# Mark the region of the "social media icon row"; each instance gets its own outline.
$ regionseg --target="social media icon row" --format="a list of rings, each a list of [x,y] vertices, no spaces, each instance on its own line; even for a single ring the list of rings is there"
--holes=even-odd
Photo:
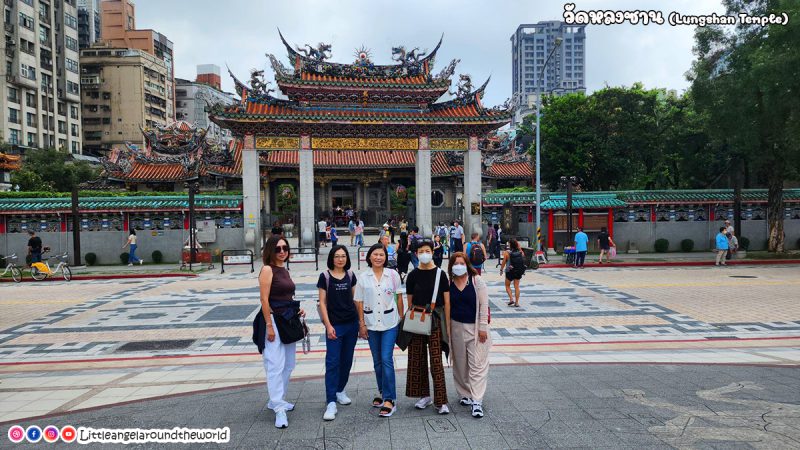
[[[76,440],[77,434],[76,429],[72,426],[65,426],[60,429],[58,427],[50,425],[43,429],[35,425],[30,425],[27,429],[17,425],[15,425],[9,428],[8,433],[9,440],[13,443],[19,443],[27,439],[28,442],[37,443],[43,440],[48,443],[54,443],[60,439],[64,442],[70,443]]]

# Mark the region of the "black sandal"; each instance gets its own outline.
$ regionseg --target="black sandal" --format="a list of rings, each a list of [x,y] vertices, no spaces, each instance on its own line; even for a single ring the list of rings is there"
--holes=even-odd
[[[380,407],[379,416],[382,417],[388,417],[392,416],[396,409],[395,402],[391,400],[387,400],[386,402],[388,402],[392,405],[391,408],[384,405]]]
[[[372,402],[372,407],[376,408],[380,408],[383,404],[384,402],[382,398],[380,397],[375,397]]]

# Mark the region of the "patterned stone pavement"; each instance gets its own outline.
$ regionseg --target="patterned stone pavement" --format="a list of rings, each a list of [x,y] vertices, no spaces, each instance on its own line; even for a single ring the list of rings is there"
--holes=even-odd
[[[0,422],[159,396],[263,382],[263,367],[251,341],[251,322],[259,308],[255,274],[235,271],[227,274],[209,273],[193,279],[162,279],[83,281],[0,285],[0,404]],[[485,275],[490,287],[493,338],[492,364],[599,363],[736,363],[798,365],[800,361],[800,266],[739,266],[727,268],[645,268],[551,269],[528,272],[523,282],[520,308],[508,308],[502,279],[494,269]],[[299,358],[296,376],[318,376],[323,372],[324,340],[315,305],[317,272],[297,263],[291,271],[298,286],[297,295],[308,313],[312,332],[312,352]],[[354,372],[371,372],[371,359],[365,342],[360,342]],[[397,351],[397,366],[404,369],[406,357]]]

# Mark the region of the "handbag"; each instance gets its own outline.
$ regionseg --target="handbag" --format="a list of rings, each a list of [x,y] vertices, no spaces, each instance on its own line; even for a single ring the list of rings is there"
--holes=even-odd
[[[277,328],[280,339],[283,344],[290,344],[299,341],[305,337],[308,332],[307,328],[302,321],[299,313],[295,313],[292,318],[287,319],[281,314],[273,314],[273,319],[274,323]]]
[[[431,313],[427,313],[424,307],[415,306],[406,311],[403,323],[403,331],[415,334],[430,336],[432,327],[432,320],[431,316],[433,313],[440,283],[441,269],[437,268],[435,278],[436,276],[433,292],[431,306]]]
[[[610,258],[615,258],[617,255],[616,245],[609,248],[609,254]]]

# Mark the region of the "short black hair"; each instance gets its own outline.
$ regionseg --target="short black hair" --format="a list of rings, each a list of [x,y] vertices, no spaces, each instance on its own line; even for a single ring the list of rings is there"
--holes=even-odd
[[[36,232],[32,229],[29,229],[28,232],[29,235],[34,235],[35,233]]]
[[[347,248],[343,245],[336,245],[331,248],[329,253],[327,261],[327,265],[328,269],[333,270],[335,269],[334,262],[334,257],[335,253],[339,250],[344,250],[346,257],[346,263],[344,269],[346,271],[350,270],[351,266],[351,262],[349,252]]]
[[[386,267],[386,263],[388,258],[388,253],[385,247],[381,243],[377,243],[371,246],[366,255],[366,262],[368,267],[372,268],[371,256],[374,251],[379,250],[384,251],[386,257],[384,261],[384,267]]]
[[[413,226],[411,229],[411,231],[416,232],[414,233],[419,233],[419,227],[417,226]]]
[[[726,231],[726,227],[722,226],[724,227],[720,227],[720,232],[722,232]]]
[[[418,242],[416,252],[420,252],[418,251],[423,247],[429,247],[432,252],[433,250],[433,243],[431,240],[427,239],[423,239]]]
[[[128,234],[132,235],[136,235],[136,232],[134,228],[131,228],[130,231],[130,233]]]

